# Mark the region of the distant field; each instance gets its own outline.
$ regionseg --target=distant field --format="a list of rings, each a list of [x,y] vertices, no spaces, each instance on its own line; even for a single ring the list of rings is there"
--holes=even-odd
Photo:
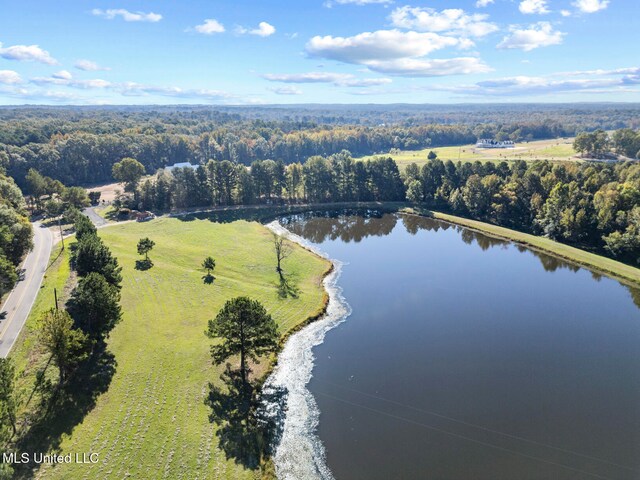
[[[415,151],[402,151],[397,154],[381,154],[393,158],[398,164],[401,169],[414,162],[420,165],[426,163],[428,153],[433,150],[441,160],[464,161],[488,161],[497,162],[505,160],[531,160],[544,159],[558,161],[571,160],[575,153],[573,149],[573,138],[565,139],[543,140],[517,144],[514,149],[477,149],[475,145],[436,147]],[[365,160],[382,155],[369,155],[358,159]]]
[[[214,317],[225,301],[238,295],[247,295],[260,300],[285,332],[321,309],[324,291],[320,280],[329,263],[298,246],[284,264],[285,271],[294,275],[300,293],[298,298],[279,298],[271,233],[260,224],[241,221],[230,223],[214,223],[207,220],[184,221],[176,218],[162,218],[146,223],[127,223],[100,230],[100,235],[118,258],[123,270],[122,302],[124,318],[111,334],[109,346],[117,362],[117,369],[107,392],[98,397],[95,408],[70,432],[62,437],[59,452],[98,452],[101,460],[97,465],[64,464],[41,466],[37,478],[80,479],[118,479],[127,478],[150,479],[232,479],[255,478],[257,472],[246,470],[231,459],[217,446],[216,426],[209,422],[210,408],[203,403],[211,381],[221,384],[218,377],[223,368],[211,365],[209,350],[212,341],[204,336],[208,320]],[[36,304],[38,312],[46,304],[51,305],[50,298],[54,284],[60,289],[68,277],[67,256],[59,261]],[[148,271],[135,270],[137,240],[145,236],[155,239],[156,245],[150,255],[155,265]],[[205,285],[200,264],[207,254],[216,258],[215,283]],[[25,366],[34,337],[30,335],[17,349],[18,365]]]

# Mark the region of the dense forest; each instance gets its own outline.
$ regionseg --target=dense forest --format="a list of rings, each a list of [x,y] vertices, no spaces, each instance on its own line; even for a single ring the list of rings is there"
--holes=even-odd
[[[27,207],[22,193],[12,179],[6,176],[0,165],[0,297],[12,289],[18,278],[17,268],[26,252],[31,248],[32,240],[32,228],[27,215]]]
[[[464,216],[539,235],[601,252],[633,264],[640,262],[640,162],[614,163],[574,163],[554,164],[547,161],[503,163],[496,165],[489,163],[462,163],[443,162],[436,159],[419,168],[413,163],[405,172],[407,200],[427,204],[430,208],[448,210]]]
[[[405,201],[405,188],[397,164],[391,158],[379,158],[363,162],[353,160],[349,152],[345,151],[327,158],[318,156],[311,157],[303,164],[296,163],[288,165],[270,160],[253,162],[250,169],[226,160],[219,162],[211,160],[207,164],[194,169],[188,167],[175,169],[170,173],[161,170],[155,178],[145,179],[135,191],[134,195],[122,196],[116,204],[132,208],[166,211],[170,209],[259,203],[306,202],[319,203],[353,201]]]
[[[479,138],[522,141],[573,136],[578,132],[639,126],[640,105],[593,105],[474,105],[440,106],[433,105],[355,106],[182,107],[0,107],[0,152],[7,157],[7,171],[22,188],[29,168],[69,185],[83,185],[112,181],[112,166],[123,158],[132,157],[141,162],[149,174],[160,168],[180,162],[203,164],[211,160],[226,160],[247,166],[256,160],[275,160],[288,164],[302,162],[313,156],[328,156],[347,150],[356,156],[388,153],[393,147],[406,150],[473,143]]]

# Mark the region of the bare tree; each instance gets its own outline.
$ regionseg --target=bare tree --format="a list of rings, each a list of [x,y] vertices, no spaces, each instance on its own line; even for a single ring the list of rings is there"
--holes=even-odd
[[[283,260],[290,256],[293,251],[291,243],[287,240],[284,236],[273,233],[273,237],[274,247],[276,255],[277,261],[277,265],[276,270],[280,276],[281,280],[284,280],[283,270],[281,265]]]

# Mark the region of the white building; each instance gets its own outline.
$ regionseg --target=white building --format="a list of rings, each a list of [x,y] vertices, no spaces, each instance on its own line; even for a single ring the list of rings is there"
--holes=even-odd
[[[183,162],[181,163],[176,163],[170,166],[168,166],[164,167],[165,170],[169,172],[177,168],[186,168],[197,169],[199,165],[194,165],[188,162]]]
[[[479,139],[476,145],[477,148],[515,148],[515,142],[509,140],[503,141],[498,141],[491,139]]]

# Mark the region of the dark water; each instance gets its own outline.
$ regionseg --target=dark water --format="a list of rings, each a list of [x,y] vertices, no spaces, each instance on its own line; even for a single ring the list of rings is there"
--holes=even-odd
[[[434,220],[385,214],[380,216],[294,217],[281,221],[287,228],[318,245],[333,258],[347,262],[339,282],[354,312],[347,321],[328,333],[323,344],[315,348],[316,364],[310,387],[320,409],[319,435],[325,446],[328,465],[337,479],[454,479],[640,479],[640,311],[632,299],[635,292],[611,279],[603,278],[550,257]]]

